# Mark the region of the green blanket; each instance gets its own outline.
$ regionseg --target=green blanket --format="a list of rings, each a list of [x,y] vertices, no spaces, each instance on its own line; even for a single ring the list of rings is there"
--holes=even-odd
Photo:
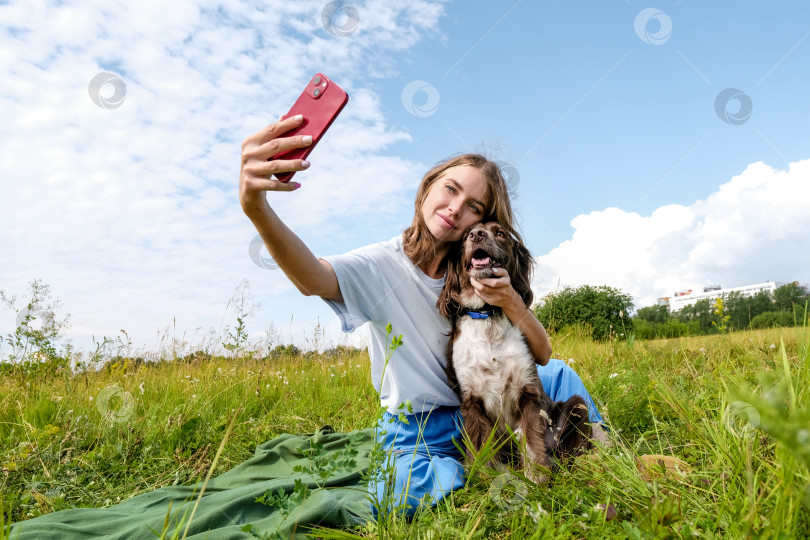
[[[269,536],[290,537],[319,526],[333,527],[362,524],[371,519],[367,485],[361,476],[369,467],[373,430],[369,429],[348,433],[332,433],[329,427],[313,435],[282,435],[257,447],[255,456],[210,481],[191,522],[187,539],[245,539]],[[134,497],[114,506],[101,509],[73,509],[56,512],[12,525],[11,539],[61,540],[83,539],[158,539],[169,514],[168,539],[177,529],[181,538],[203,482],[201,482],[195,485],[166,487]],[[262,503],[255,501],[269,491],[271,495]]]

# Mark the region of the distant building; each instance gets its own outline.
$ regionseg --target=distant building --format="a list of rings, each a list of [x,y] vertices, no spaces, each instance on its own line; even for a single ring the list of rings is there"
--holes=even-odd
[[[676,312],[687,306],[695,304],[698,300],[707,299],[711,302],[719,298],[727,296],[731,293],[739,293],[745,297],[751,297],[761,292],[765,291],[771,294],[775,291],[778,286],[776,282],[771,281],[763,283],[724,289],[719,285],[711,285],[703,288],[703,292],[696,292],[691,289],[684,291],[675,292],[673,296],[669,297],[663,297],[658,300],[659,305],[663,305],[668,302],[670,312]]]

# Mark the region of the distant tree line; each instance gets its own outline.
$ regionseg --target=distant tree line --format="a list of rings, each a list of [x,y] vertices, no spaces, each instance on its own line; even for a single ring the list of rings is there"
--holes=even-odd
[[[618,289],[607,286],[593,286],[567,287],[560,291],[546,294],[533,309],[535,315],[550,333],[557,333],[571,327],[581,327],[595,340],[640,338],[644,339],[665,338],[716,333],[728,331],[800,325],[807,324],[807,304],[810,297],[807,290],[796,281],[775,289],[774,294],[764,291],[750,298],[737,292],[724,295],[720,301],[704,299],[671,314],[666,305],[656,305],[641,308],[631,317],[634,307],[631,296]]]
[[[792,282],[776,289],[773,293],[762,291],[753,296],[745,296],[738,292],[723,295],[721,303],[708,299],[702,299],[671,314],[665,304],[643,307],[638,310],[633,319],[636,338],[646,339],[717,333],[725,329],[729,331],[801,325],[807,320],[806,304],[810,298],[808,291],[797,282]]]

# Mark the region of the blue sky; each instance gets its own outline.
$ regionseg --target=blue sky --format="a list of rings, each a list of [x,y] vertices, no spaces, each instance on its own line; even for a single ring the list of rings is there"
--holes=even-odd
[[[674,1],[649,4],[630,1],[536,2],[335,2],[143,1],[136,6],[32,0],[0,3],[0,246],[4,252],[0,288],[22,298],[31,279],[43,278],[71,318],[70,339],[81,350],[124,329],[141,350],[157,351],[175,336],[185,348],[217,343],[220,329],[236,320],[228,301],[245,278],[260,307],[248,321],[252,339],[310,346],[317,323],[326,331],[322,344],[362,343],[364,331],[341,336],[336,318],[320,299],[302,297],[280,271],[259,267],[248,253],[256,232],[237,204],[240,141],[286,111],[312,74],[322,70],[350,93],[350,103],[311,157],[312,169],[295,177],[304,186],[295,193],[270,193],[270,204],[317,256],[338,253],[395,236],[411,222],[416,184],[431,165],[455,153],[480,150],[509,165],[521,229],[540,266],[533,285],[539,295],[564,285],[612,285],[633,295],[639,308],[675,290],[718,283],[729,287],[770,280],[809,282],[810,110],[810,6],[805,2],[758,3]],[[127,90],[116,97],[113,84],[90,84],[103,71],[120,80]],[[0,311],[1,334],[14,331],[15,313]],[[726,89],[738,89],[738,98],[715,104]],[[720,116],[745,115],[734,125]]]

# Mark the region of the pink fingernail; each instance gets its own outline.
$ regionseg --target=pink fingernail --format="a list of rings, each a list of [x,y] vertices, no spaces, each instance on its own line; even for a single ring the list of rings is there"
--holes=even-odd
[[[309,162],[305,160],[304,162],[303,160],[301,164],[303,168],[309,168],[310,166],[310,162]]]

